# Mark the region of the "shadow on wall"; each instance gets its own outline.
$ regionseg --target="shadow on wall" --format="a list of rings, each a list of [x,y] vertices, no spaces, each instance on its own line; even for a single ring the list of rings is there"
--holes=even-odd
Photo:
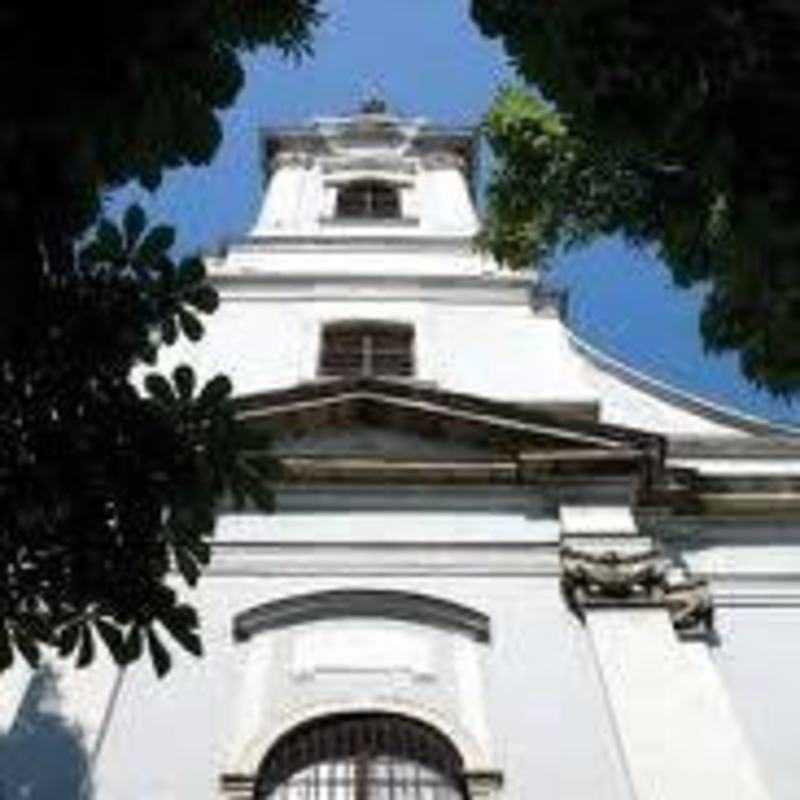
[[[0,736],[0,800],[88,800],[91,795],[89,775],[89,760],[80,731],[69,725],[59,713],[59,695],[56,676],[50,668],[46,667],[39,670],[30,682],[12,727],[5,736]]]

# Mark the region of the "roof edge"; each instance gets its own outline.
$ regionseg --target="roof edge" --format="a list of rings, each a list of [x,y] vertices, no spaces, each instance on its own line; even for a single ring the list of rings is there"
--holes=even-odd
[[[680,389],[640,371],[593,347],[571,330],[567,328],[566,332],[570,345],[597,367],[633,387],[696,415],[745,433],[760,436],[800,437],[800,426],[796,426],[774,422],[716,403]]]

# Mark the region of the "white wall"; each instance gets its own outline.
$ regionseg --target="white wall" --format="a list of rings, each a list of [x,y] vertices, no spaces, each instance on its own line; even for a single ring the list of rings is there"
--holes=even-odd
[[[719,645],[713,649],[715,660],[729,687],[733,704],[762,768],[762,772],[775,800],[795,800],[798,796],[798,783],[800,776],[797,745],[800,725],[800,605],[796,600],[793,607],[718,607],[716,618]]]
[[[472,719],[471,726],[480,728],[481,707],[474,687],[485,681],[484,702],[490,734],[487,747],[491,767],[502,770],[506,781],[503,797],[514,798],[536,795],[593,800],[627,800],[626,787],[583,627],[565,610],[555,575],[518,573],[479,577],[438,574],[435,565],[425,568],[425,555],[407,545],[403,561],[420,565],[416,575],[380,574],[368,570],[369,548],[353,541],[347,555],[354,568],[351,575],[304,577],[207,577],[196,600],[202,608],[204,636],[210,654],[200,662],[178,655],[173,675],[158,683],[145,663],[128,671],[97,773],[99,797],[117,800],[161,800],[190,797],[200,800],[214,797],[218,776],[231,762],[231,748],[248,724],[242,720],[253,703],[241,703],[241,696],[260,686],[264,714],[276,724],[291,717],[293,711],[317,697],[321,711],[343,690],[351,702],[374,707],[382,702],[399,709],[411,702],[445,718]],[[465,640],[462,634],[421,631],[415,624],[405,629],[409,635],[427,637],[433,648],[429,664],[438,675],[431,683],[395,673],[382,688],[375,685],[376,676],[345,681],[321,678],[304,684],[291,674],[297,663],[292,637],[314,635],[331,627],[325,623],[309,623],[287,631],[258,634],[250,642],[235,644],[230,633],[235,614],[268,600],[311,591],[356,587],[410,591],[455,601],[489,614],[492,638],[488,645]],[[456,663],[465,659],[462,641],[479,650],[484,676],[467,691],[468,702],[451,687]],[[268,692],[252,664],[267,661]],[[552,527],[532,525],[533,537],[551,536]],[[315,518],[318,532],[326,531],[326,514]],[[490,559],[492,546],[484,542],[492,530],[488,530],[481,545]],[[319,566],[327,562],[324,549],[316,556]]]

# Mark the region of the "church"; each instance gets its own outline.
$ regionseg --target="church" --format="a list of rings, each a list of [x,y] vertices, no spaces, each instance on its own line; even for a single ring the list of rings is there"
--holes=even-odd
[[[222,510],[211,564],[191,600],[200,610],[206,655],[198,661],[180,653],[168,678],[160,682],[144,662],[124,671],[100,659],[86,672],[55,662],[44,679],[18,670],[0,681],[0,738],[49,724],[25,767],[16,762],[0,779],[1,800],[736,800],[797,800],[800,769],[796,748],[800,702],[800,431],[750,417],[671,388],[612,359],[569,330],[565,300],[534,274],[511,273],[475,251],[476,132],[396,116],[372,100],[350,116],[318,118],[306,126],[265,130],[261,143],[266,185],[262,208],[251,233],[207,265],[222,302],[201,345],[170,348],[159,367],[191,362],[203,380],[223,371],[234,381],[240,417],[272,436],[271,454],[280,464],[275,514]]]

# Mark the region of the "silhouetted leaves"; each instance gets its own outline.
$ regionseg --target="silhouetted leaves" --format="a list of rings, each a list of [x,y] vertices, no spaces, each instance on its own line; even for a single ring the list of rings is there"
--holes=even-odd
[[[168,672],[171,667],[171,656],[152,627],[147,627],[146,632],[148,647],[154,668],[158,676],[162,677]]]
[[[40,6],[11,1],[0,12],[0,73],[13,77],[4,85],[0,165],[0,671],[10,666],[16,652],[34,664],[45,646],[85,667],[93,661],[98,636],[119,664],[137,660],[146,645],[160,676],[172,661],[153,629],[158,624],[189,652],[200,653],[197,620],[167,583],[177,576],[192,586],[209,560],[217,502],[230,495],[247,448],[230,403],[231,383],[220,377],[199,388],[189,367],[178,368],[171,377],[148,377],[142,393],[130,379],[135,366],[155,363],[158,347],[204,335],[200,315],[214,312],[219,300],[198,257],[173,260],[174,231],[168,224],[149,227],[142,208],[131,205],[120,224],[98,219],[103,193],[134,179],[153,189],[168,169],[209,162],[221,139],[218,112],[232,103],[243,81],[238,52],[270,45],[295,58],[309,51],[311,33],[319,18],[318,0],[273,0],[256,3],[178,0],[138,5],[131,15],[98,0],[48,8],[44,25]]]
[[[191,297],[212,308],[217,296],[196,259],[187,259],[185,269],[171,261],[167,249],[173,238],[160,226],[152,236],[140,210],[126,214],[122,230],[104,221],[78,254],[74,273],[45,282],[39,295],[41,304],[31,311],[31,334],[4,363],[5,375],[0,391],[0,525],[4,580],[0,585],[0,663],[9,665],[15,649],[32,665],[39,662],[41,645],[55,648],[62,657],[75,656],[77,666],[88,666],[95,658],[97,634],[117,664],[127,664],[141,655],[143,636],[158,674],[163,675],[173,661],[153,626],[159,623],[181,647],[196,655],[201,652],[197,615],[166,582],[173,573],[194,588],[209,561],[216,506],[224,497],[236,495],[268,509],[272,501],[265,476],[247,463],[248,432],[236,421],[230,380],[221,375],[200,386],[191,367],[179,364],[170,377],[153,372],[144,377],[144,395],[129,382],[132,368],[148,358],[152,333],[178,321],[185,332]],[[190,336],[203,335],[198,320]]]

